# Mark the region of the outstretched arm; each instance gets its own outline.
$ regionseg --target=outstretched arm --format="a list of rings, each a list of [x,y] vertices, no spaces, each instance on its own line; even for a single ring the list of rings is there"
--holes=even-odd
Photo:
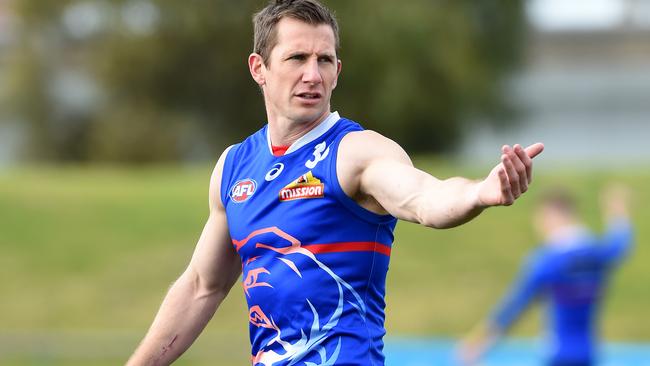
[[[371,131],[362,131],[348,134],[341,143],[337,165],[341,185],[346,193],[366,208],[377,213],[389,213],[398,218],[436,228],[449,228],[465,223],[481,213],[483,209],[491,206],[510,205],[527,190],[532,178],[532,159],[543,151],[543,144],[534,144],[525,149],[518,145],[502,147],[501,163],[494,167],[485,179],[476,181],[458,177],[441,180],[414,167],[409,157],[400,146],[388,138]]]
[[[239,276],[241,270],[240,259],[231,244],[226,222],[225,211],[221,202],[219,190],[223,163],[226,153],[224,153],[215,167],[210,186],[210,214],[196,247],[192,258],[186,270],[170,288],[147,334],[128,362],[128,366],[169,365],[181,355],[195,340],[208,322]]]
[[[601,195],[601,202],[602,210],[607,226],[604,238],[604,253],[610,262],[615,263],[621,260],[627,253],[632,245],[633,239],[633,232],[631,222],[629,216],[629,189],[620,185],[614,185],[606,188]]]

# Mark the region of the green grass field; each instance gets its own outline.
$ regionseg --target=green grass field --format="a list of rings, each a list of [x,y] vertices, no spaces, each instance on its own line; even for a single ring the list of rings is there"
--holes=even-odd
[[[123,168],[103,167],[38,167],[13,169],[0,174],[0,365],[111,365],[123,363],[149,325],[166,290],[188,261],[207,214],[207,188],[211,165],[189,167]],[[538,174],[532,191],[512,207],[491,209],[476,220],[460,228],[438,231],[403,223],[398,224],[387,287],[387,327],[389,335],[459,336],[488,314],[518,270],[521,260],[536,242],[530,223],[530,213],[537,193],[546,186],[560,184],[574,188],[582,201],[586,221],[599,231],[602,227],[597,202],[599,188],[609,181],[625,182],[634,190],[633,214],[637,232],[637,243],[632,255],[613,279],[605,309],[602,329],[606,340],[650,341],[650,326],[645,318],[650,305],[650,273],[645,266],[650,262],[650,199],[650,172],[632,173],[576,172],[568,169],[562,172],[543,172]],[[248,361],[247,314],[241,287],[236,285],[197,343],[178,365],[244,365]],[[515,334],[530,336],[538,333],[540,313],[537,309],[515,328]],[[419,166],[439,177],[450,176],[451,167],[423,160]],[[453,172],[478,177],[484,170]]]

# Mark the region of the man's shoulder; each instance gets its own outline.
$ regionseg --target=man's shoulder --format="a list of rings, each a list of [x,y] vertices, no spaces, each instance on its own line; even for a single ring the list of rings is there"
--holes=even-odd
[[[394,158],[399,159],[408,158],[402,147],[394,141],[387,137],[373,130],[361,130],[357,131],[353,131],[345,135],[341,142],[340,153],[342,157],[361,161],[369,161],[378,158]]]
[[[389,138],[375,131],[371,130],[364,129],[360,130],[351,131],[345,136],[342,142],[348,144],[362,148],[366,148],[372,146],[377,147],[381,147],[386,145],[393,146],[399,146],[398,144]]]

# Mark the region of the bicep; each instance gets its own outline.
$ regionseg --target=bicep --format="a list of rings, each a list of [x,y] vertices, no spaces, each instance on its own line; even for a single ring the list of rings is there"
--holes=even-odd
[[[221,181],[224,163],[230,149],[224,150],[215,167],[210,180],[209,201],[210,214],[201,234],[192,257],[188,270],[193,272],[202,288],[207,289],[228,291],[234,283],[241,271],[240,258],[231,243],[225,209],[221,200]]]
[[[361,204],[370,202],[372,207],[379,206],[383,213],[388,213],[399,219],[422,224],[430,227],[443,228],[455,226],[473,217],[474,208],[470,188],[473,183],[463,178],[452,178],[442,181],[431,175],[414,167],[406,152],[395,142],[372,131],[365,131],[348,134],[341,143],[337,168],[341,185],[347,194]]]
[[[241,266],[239,257],[231,243],[230,237],[228,231],[225,211],[215,209],[212,210],[199,239],[190,263],[188,270],[192,271],[199,282],[199,287],[208,291],[229,291],[238,277],[241,271]]]
[[[375,132],[367,130],[348,134],[343,140],[339,148],[337,163],[337,171],[341,185],[346,194],[361,204],[373,202],[370,207],[378,206],[378,213],[388,213],[397,218],[418,223],[416,203],[421,196],[425,187],[438,182],[435,178],[415,168],[406,152],[395,142]]]
[[[395,154],[378,158],[371,161],[363,171],[360,180],[360,186],[363,192],[373,197],[390,214],[400,219],[412,222],[423,223],[423,215],[420,209],[422,202],[427,201],[428,192],[435,191],[435,187],[441,183],[438,179],[414,167],[406,155],[401,157],[398,150]]]

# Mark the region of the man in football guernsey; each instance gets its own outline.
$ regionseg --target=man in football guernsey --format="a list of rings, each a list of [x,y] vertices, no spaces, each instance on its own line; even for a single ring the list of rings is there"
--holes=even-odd
[[[548,304],[548,325],[549,345],[548,364],[554,366],[584,366],[596,364],[597,327],[598,314],[608,278],[618,262],[625,256],[632,242],[632,232],[627,213],[626,195],[621,188],[610,188],[604,196],[604,210],[608,224],[605,233],[599,237],[591,233],[578,221],[572,197],[563,191],[556,191],[548,194],[541,202],[536,217],[536,226],[545,239],[544,244],[531,255],[518,279],[507,296],[485,324],[481,324],[463,343],[459,349],[461,359],[466,364],[473,364],[485,352],[497,342],[535,298],[544,298]]]
[[[276,366],[301,365],[383,365],[384,307],[385,282],[397,218],[436,228],[454,227],[468,221],[490,206],[509,205],[528,189],[532,174],[532,159],[543,150],[543,145],[502,147],[501,160],[483,180],[457,178],[441,180],[415,168],[400,145],[331,111],[330,99],[343,65],[338,57],[338,25],[332,13],[316,0],[275,0],[254,16],[254,52],[247,58],[250,71],[265,100],[267,124],[244,141],[228,148],[219,158],[210,181],[209,198],[210,213],[188,267],[169,290],[146,336],[129,360],[128,365],[168,365],[181,355],[201,332],[239,276],[248,305],[252,365]]]

